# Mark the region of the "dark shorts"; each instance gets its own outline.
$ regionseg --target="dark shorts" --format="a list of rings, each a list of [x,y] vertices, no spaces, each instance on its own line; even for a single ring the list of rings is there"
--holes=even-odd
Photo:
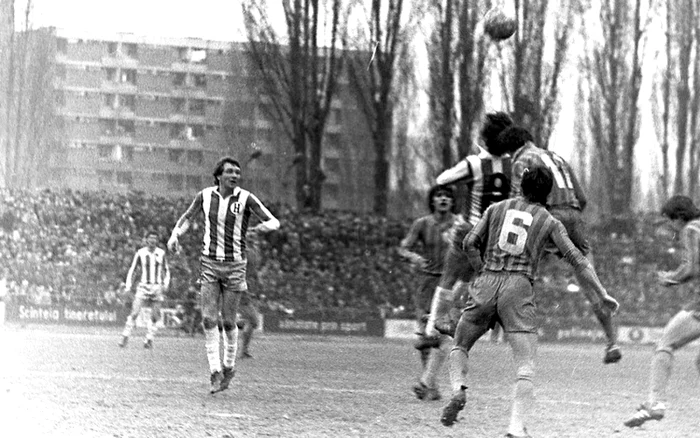
[[[432,298],[440,279],[440,274],[422,274],[422,278],[420,284],[413,297],[413,302],[416,313],[416,318],[419,320],[425,315],[430,312]]]
[[[548,211],[563,224],[569,237],[574,244],[584,256],[590,252],[591,248],[590,244],[586,236],[587,232],[586,228],[586,224],[583,218],[583,213],[577,209],[569,207],[553,207]],[[552,245],[547,247],[546,250],[551,253],[559,254],[559,249]]]
[[[475,273],[468,259],[467,255],[462,249],[462,242],[473,226],[468,223],[463,223],[455,225],[451,231],[451,244],[445,255],[443,271],[439,284],[440,288],[451,289],[458,280],[467,283],[474,277]]]
[[[474,280],[470,287],[470,296],[461,318],[482,329],[493,328],[496,322],[500,322],[506,333],[518,332],[537,333],[536,309],[534,293],[532,284],[529,278],[520,274],[485,271]]]

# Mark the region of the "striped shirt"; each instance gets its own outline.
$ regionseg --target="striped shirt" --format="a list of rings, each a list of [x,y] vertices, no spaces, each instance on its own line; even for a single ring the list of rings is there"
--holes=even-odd
[[[232,194],[224,198],[218,191],[218,187],[214,186],[203,190],[197,195],[202,197],[202,209],[204,216],[204,225],[202,255],[218,261],[243,261],[247,259],[246,236],[253,203],[257,203],[263,211],[272,216],[255,195],[239,187],[235,188]]]
[[[492,204],[508,198],[510,190],[511,168],[511,160],[509,155],[499,156],[490,155],[487,151],[483,151],[478,154],[468,156],[451,168],[440,174],[436,180],[437,184],[441,185],[459,182],[466,182],[470,189],[470,193],[462,213],[466,221],[473,225],[477,223],[486,209]]]
[[[426,261],[426,265],[423,271],[425,274],[438,275],[442,272],[444,257],[450,243],[449,232],[456,220],[456,216],[451,214],[449,220],[441,222],[432,214],[417,218],[412,224],[403,242],[420,242],[423,246],[422,254]]]
[[[586,260],[569,238],[563,225],[541,205],[528,202],[524,198],[520,197],[500,202],[491,206],[465,239],[465,248],[473,265],[480,266],[484,270],[520,273],[534,279],[540,257],[545,247],[549,242],[553,242],[561,252],[564,258],[577,269],[587,264]],[[481,248],[485,248],[482,261],[481,256]]]
[[[680,266],[676,270],[669,273],[667,279],[673,282],[680,283],[687,281],[695,277],[700,276],[700,219],[694,219],[686,224],[680,232],[680,240],[683,245],[682,261]]]
[[[531,143],[529,143],[517,151],[513,158],[513,168],[511,196],[512,198],[522,195],[521,183],[523,174],[526,169],[533,167],[546,167],[552,172],[554,180],[553,186],[547,201],[548,207],[570,207],[578,209],[582,208],[579,197],[583,195],[577,189],[578,184],[570,166],[562,157],[550,151],[539,148]]]
[[[137,264],[140,268],[141,274],[140,284],[151,285],[164,285],[168,271],[168,266],[164,250],[156,247],[152,252],[148,247],[143,247],[137,251],[134,260],[127,276],[129,284]]]

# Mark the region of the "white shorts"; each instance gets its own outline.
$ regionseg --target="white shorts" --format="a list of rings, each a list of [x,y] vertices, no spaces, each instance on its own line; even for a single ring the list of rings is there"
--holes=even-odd
[[[135,296],[135,299],[147,300],[152,301],[157,301],[161,302],[164,301],[164,297],[163,286],[158,284],[145,284],[142,283],[138,284]]]

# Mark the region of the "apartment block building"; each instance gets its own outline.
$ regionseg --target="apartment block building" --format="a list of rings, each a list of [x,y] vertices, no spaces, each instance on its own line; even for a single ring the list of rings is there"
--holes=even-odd
[[[186,38],[181,39],[144,37],[130,34],[82,35],[56,29],[55,107],[59,122],[57,145],[50,152],[51,186],[85,190],[102,190],[122,192],[137,190],[159,195],[174,196],[192,195],[213,182],[211,174],[214,163],[223,155],[234,155],[244,164],[244,179],[241,184],[269,202],[294,203],[294,163],[291,143],[255,94],[250,78],[255,72],[249,65],[243,44]],[[323,208],[359,211],[371,211],[373,156],[369,134],[361,112],[346,81],[342,80],[328,120],[322,161],[325,174]]]

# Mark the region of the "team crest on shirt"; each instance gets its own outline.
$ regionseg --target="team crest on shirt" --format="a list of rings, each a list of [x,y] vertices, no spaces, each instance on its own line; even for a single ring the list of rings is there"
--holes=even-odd
[[[243,204],[238,202],[235,202],[231,204],[230,209],[231,213],[236,214],[240,214],[243,209]]]

